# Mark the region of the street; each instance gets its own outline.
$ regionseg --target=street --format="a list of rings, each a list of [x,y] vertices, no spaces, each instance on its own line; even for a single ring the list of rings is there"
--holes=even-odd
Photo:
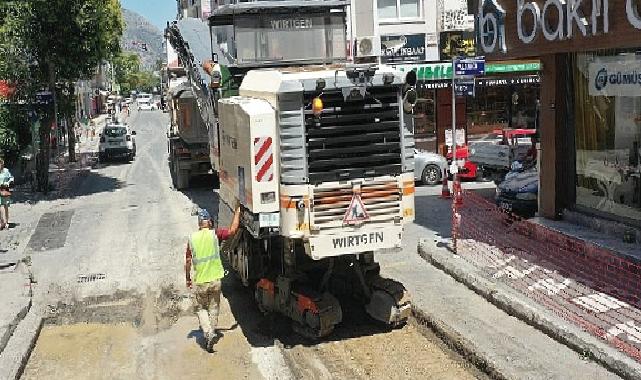
[[[51,224],[39,224],[28,245],[32,261],[35,301],[47,318],[22,378],[172,379],[188,376],[214,376],[221,379],[356,378],[442,378],[458,379],[483,377],[475,367],[463,360],[430,331],[412,322],[400,329],[390,330],[367,317],[361,309],[345,310],[344,323],[324,342],[309,342],[295,335],[283,318],[263,317],[254,304],[252,292],[244,288],[232,274],[225,276],[220,324],[224,336],[216,346],[216,352],[210,355],[200,347],[202,338],[184,286],[183,263],[186,237],[197,226],[192,213],[194,207],[206,207],[215,215],[218,201],[209,179],[203,178],[198,188],[181,192],[173,190],[166,159],[166,115],[156,111],[132,113],[129,123],[137,133],[138,155],[132,163],[116,162],[97,165],[85,176],[80,177],[70,199],[54,202],[47,214],[53,219],[58,237],[39,229],[50,229]],[[434,192],[436,188],[425,188],[418,191]]]
[[[641,380],[641,17],[636,3],[527,1],[329,0],[258,1],[254,0],[34,0],[0,2],[0,380],[81,379],[233,379],[265,380],[324,379]]]

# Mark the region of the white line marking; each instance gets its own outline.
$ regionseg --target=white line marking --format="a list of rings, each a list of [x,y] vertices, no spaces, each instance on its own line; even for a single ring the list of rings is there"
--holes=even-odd
[[[532,291],[537,290],[545,291],[549,295],[556,295],[561,291],[567,288],[572,281],[569,279],[565,279],[560,283],[555,280],[556,279],[550,278],[540,279],[532,285],[528,286],[528,290]]]
[[[617,299],[609,295],[602,293],[590,294],[592,295],[583,296],[572,299],[572,302],[582,307],[597,313],[601,313],[606,312],[610,310],[615,310],[621,308],[626,308],[630,306],[624,302]]]
[[[506,276],[512,279],[520,279],[525,277],[535,271],[542,268],[540,266],[534,265],[527,269],[522,271],[513,267],[508,265],[493,275],[494,278],[498,278]]]
[[[641,327],[636,325],[634,321],[629,321],[627,322],[618,324],[609,329],[607,333],[606,337],[614,337],[618,336],[622,334],[627,334],[627,339],[632,342],[641,344]]]

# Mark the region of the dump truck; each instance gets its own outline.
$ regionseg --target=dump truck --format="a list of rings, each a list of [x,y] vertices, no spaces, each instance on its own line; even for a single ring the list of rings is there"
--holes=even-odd
[[[347,1],[327,0],[304,1],[224,2],[212,12],[210,20],[212,46],[218,46],[228,63],[206,64],[211,77],[210,88],[217,122],[214,131],[210,130],[210,147],[220,180],[220,200],[232,207],[238,202],[242,207],[241,231],[222,247],[226,260],[243,284],[253,287],[255,299],[260,309],[267,313],[279,313],[291,318],[295,331],[315,339],[330,334],[342,319],[341,302],[360,302],[373,318],[393,326],[402,325],[410,315],[411,307],[409,294],[401,283],[381,276],[374,255],[378,252],[398,252],[401,247],[404,226],[414,219],[414,146],[411,111],[416,99],[414,72],[404,74],[387,66],[349,64],[346,59],[345,12]]]
[[[171,43],[167,43],[167,64],[164,75],[166,79],[164,93],[165,104],[170,116],[170,122],[167,129],[168,146],[168,162],[174,188],[181,190],[189,187],[191,179],[195,177],[212,174],[209,145],[209,130],[213,128],[210,120],[214,115],[209,115],[200,103],[203,98],[207,99],[209,93],[201,94],[202,87],[194,84],[192,80],[193,74],[188,76],[187,71],[195,68],[192,56],[181,59]],[[183,24],[183,31],[193,31],[196,27],[196,32],[200,31],[198,21],[186,20]],[[204,48],[200,47],[201,53]]]
[[[167,94],[168,99],[167,103],[170,115],[170,122],[167,133],[168,141],[168,156],[171,176],[175,188],[181,190],[189,187],[191,178],[211,174],[211,168],[208,145],[209,141],[208,130],[200,115],[195,95],[189,86],[183,82],[169,88]]]

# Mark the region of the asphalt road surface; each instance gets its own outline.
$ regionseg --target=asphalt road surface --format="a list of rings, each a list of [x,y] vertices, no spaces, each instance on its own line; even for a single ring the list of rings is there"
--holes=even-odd
[[[138,156],[132,163],[118,162],[97,165],[74,184],[72,197],[52,208],[34,234],[31,247],[46,246],[45,250],[31,251],[37,304],[48,316],[22,379],[176,379],[193,377],[223,379],[470,379],[484,376],[449,349],[434,335],[411,323],[401,329],[390,330],[369,319],[359,308],[345,311],[345,321],[329,338],[321,342],[306,341],[294,334],[283,318],[262,316],[253,303],[252,291],[243,288],[231,273],[223,281],[224,299],[219,323],[224,335],[212,355],[204,351],[197,321],[190,308],[189,292],[184,286],[183,257],[187,236],[197,225],[192,213],[195,207],[207,207],[213,215],[219,210],[211,178],[200,179],[198,188],[182,192],[173,190],[167,163],[166,134],[167,115],[157,111],[132,113],[129,123],[137,133]]]

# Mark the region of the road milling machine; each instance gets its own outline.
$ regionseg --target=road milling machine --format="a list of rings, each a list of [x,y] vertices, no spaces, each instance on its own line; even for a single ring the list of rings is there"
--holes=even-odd
[[[210,149],[217,154],[211,160],[220,177],[220,199],[231,206],[239,201],[242,206],[242,231],[222,248],[229,263],[245,285],[254,287],[256,300],[261,311],[282,313],[294,321],[295,330],[306,336],[324,337],[342,321],[341,302],[361,302],[372,317],[393,326],[402,325],[411,313],[410,297],[401,283],[382,277],[373,255],[377,252],[396,252],[400,250],[404,226],[414,219],[413,132],[411,111],[416,100],[414,72],[404,75],[388,66],[348,64],[346,54],[346,1],[333,0],[233,1],[222,0],[209,19],[212,45],[218,62],[205,64],[212,79],[208,86],[217,122],[210,134]]]

